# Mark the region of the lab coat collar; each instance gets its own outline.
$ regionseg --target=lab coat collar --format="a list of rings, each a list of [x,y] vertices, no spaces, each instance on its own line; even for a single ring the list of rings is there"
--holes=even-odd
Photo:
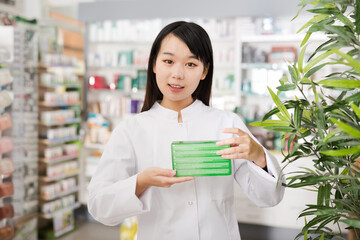
[[[196,99],[194,102],[185,108],[181,110],[181,113],[183,122],[186,122],[197,116],[199,114],[205,110],[206,106],[202,101]],[[157,101],[157,103],[156,101],[150,110],[154,113],[155,117],[165,118],[172,121],[178,121],[178,112],[164,107]]]

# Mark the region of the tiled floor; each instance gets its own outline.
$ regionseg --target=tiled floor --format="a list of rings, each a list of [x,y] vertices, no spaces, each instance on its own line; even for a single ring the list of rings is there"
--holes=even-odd
[[[78,223],[78,229],[75,231],[61,238],[61,240],[118,240],[119,238],[119,231],[120,227],[119,226],[115,227],[111,227],[103,225],[98,223],[92,222],[82,222]]]

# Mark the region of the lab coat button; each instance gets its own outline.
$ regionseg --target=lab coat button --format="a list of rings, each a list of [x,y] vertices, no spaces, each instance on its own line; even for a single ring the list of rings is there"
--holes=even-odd
[[[182,128],[183,126],[182,122],[181,124],[180,122],[179,127]]]
[[[193,203],[193,201],[188,201],[188,205],[192,205]]]

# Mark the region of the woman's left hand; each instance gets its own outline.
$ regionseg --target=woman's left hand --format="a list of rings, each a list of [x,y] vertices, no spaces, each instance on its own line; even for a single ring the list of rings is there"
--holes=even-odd
[[[219,141],[216,144],[219,146],[226,145],[230,145],[230,147],[216,152],[219,156],[221,154],[224,159],[246,159],[253,162],[260,167],[263,168],[266,166],[266,162],[264,150],[263,150],[262,146],[252,139],[249,134],[237,128],[227,128],[223,129],[223,133],[231,133],[236,134],[239,136]]]

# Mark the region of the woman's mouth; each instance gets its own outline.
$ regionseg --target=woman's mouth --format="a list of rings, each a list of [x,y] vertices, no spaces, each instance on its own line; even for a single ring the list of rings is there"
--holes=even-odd
[[[169,86],[171,91],[173,92],[177,92],[181,91],[184,87],[179,85],[173,84],[168,84],[168,86]]]

